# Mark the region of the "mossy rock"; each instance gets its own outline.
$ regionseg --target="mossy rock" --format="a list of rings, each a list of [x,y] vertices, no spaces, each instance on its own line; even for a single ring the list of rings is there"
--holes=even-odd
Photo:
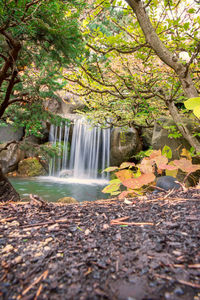
[[[20,162],[18,166],[18,173],[22,176],[27,176],[31,177],[45,175],[46,173],[45,169],[43,167],[37,159],[37,158],[32,157],[34,158],[28,158],[21,161]]]
[[[65,197],[58,199],[58,201],[56,202],[68,204],[75,203],[79,203],[75,198],[71,197]]]

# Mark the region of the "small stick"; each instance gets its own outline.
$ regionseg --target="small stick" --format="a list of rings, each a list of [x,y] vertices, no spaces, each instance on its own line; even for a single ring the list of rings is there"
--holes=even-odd
[[[24,225],[20,227],[24,228],[35,227],[40,226],[51,225],[57,223],[65,223],[69,221],[68,219],[60,219],[62,220],[48,221],[39,223]]]
[[[8,217],[10,218],[1,219],[0,222],[3,223],[8,221],[12,221],[17,219],[17,217]]]
[[[165,199],[171,195],[171,193],[172,195],[175,190],[173,189],[171,190],[162,198]]]
[[[42,279],[46,279],[46,278],[48,274],[48,270],[47,270],[43,272],[39,277],[35,279],[31,285],[22,292],[23,297],[26,293],[27,294],[28,291]]]
[[[134,222],[110,222],[110,225],[135,225],[136,226],[149,225],[153,226],[154,224],[155,223],[145,222],[136,222],[138,223]]]
[[[41,283],[38,289],[35,298],[34,296],[34,300],[38,300],[37,299],[41,292],[43,287],[43,283],[42,285]],[[43,274],[43,280],[45,280],[47,278],[48,274],[48,270],[46,270]]]
[[[39,295],[40,295],[41,292],[43,287],[43,284],[40,284],[40,285],[34,298],[34,300],[37,300]]]
[[[173,279],[172,277],[168,276],[161,275],[159,274],[155,274],[157,277],[169,280],[170,281],[174,280],[182,284],[196,288],[200,288],[200,284],[198,284],[182,280],[178,279]]]
[[[111,222],[116,223],[114,222],[124,221],[130,218],[128,215],[127,217],[123,217],[116,219],[111,220]]]

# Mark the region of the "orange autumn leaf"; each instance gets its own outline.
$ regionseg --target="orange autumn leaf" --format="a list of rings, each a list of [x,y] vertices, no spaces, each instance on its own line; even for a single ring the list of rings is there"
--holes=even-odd
[[[128,188],[134,189],[138,189],[142,187],[144,185],[146,185],[154,181],[155,179],[155,175],[152,173],[148,173],[146,174],[142,174],[140,177],[136,178],[127,179],[122,182],[122,184]]]
[[[121,170],[115,173],[115,174],[120,181],[122,182],[127,179],[133,178],[133,174],[131,170]]]

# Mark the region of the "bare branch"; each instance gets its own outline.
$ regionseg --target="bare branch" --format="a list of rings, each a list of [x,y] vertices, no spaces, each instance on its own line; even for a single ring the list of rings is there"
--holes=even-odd
[[[141,44],[137,46],[126,50],[121,50],[123,49],[113,47],[108,49],[109,50],[104,51],[96,48],[90,44],[89,43],[85,44],[90,48],[96,52],[101,53],[105,55],[109,53],[110,52],[115,51],[122,54],[130,54],[135,52],[139,50],[144,47],[150,47],[146,44],[148,43]]]
[[[185,77],[186,77],[189,71],[189,68],[190,66],[194,61],[198,55],[200,51],[200,42],[199,42],[196,49],[195,54],[194,52],[192,56],[191,56],[190,60],[186,65]]]

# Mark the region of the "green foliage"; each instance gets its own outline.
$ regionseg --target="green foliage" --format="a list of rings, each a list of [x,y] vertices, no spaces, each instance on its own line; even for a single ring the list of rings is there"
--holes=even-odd
[[[170,147],[166,145],[165,145],[162,150],[162,155],[168,157],[166,158],[171,159],[172,157],[172,151]]]
[[[62,75],[61,77],[60,68],[67,68],[70,63],[75,62],[83,51],[83,44],[81,32],[79,31],[78,19],[85,4],[81,1],[42,0],[36,1],[27,0],[9,1],[0,1],[0,69],[4,70],[7,62],[10,56],[10,51],[15,51],[14,62],[8,66],[9,68],[7,72],[1,74],[3,81],[0,85],[0,116],[13,122],[18,126],[26,127],[26,134],[33,134],[37,136],[41,136],[42,121],[47,121],[51,122],[54,119],[52,114],[45,109],[46,105],[45,101],[52,99],[59,101],[60,100],[56,92],[63,88]],[[16,79],[11,91],[9,89],[9,101],[5,100],[8,93],[9,81],[10,83],[14,71]],[[17,43],[21,46],[20,50],[14,47]],[[53,121],[55,123],[59,122],[58,118]]]
[[[178,138],[182,137],[182,134],[180,133],[175,125],[171,125],[169,126],[163,126],[163,128],[167,130],[169,132],[168,137],[171,138],[175,139]]]
[[[184,104],[187,109],[192,110],[195,116],[199,119],[200,119],[200,97],[194,97],[196,98],[191,98],[185,101]]]
[[[86,115],[95,124],[99,123],[103,126],[132,126],[137,128],[146,127],[153,125],[153,121],[164,115],[168,117],[170,113],[168,109],[170,102],[179,103],[187,99],[184,95],[185,91],[181,85],[180,77],[173,73],[184,66],[186,74],[188,70],[198,91],[200,84],[198,77],[199,64],[198,53],[198,28],[200,21],[198,14],[198,5],[190,1],[144,1],[145,10],[159,39],[167,49],[162,58],[171,55],[177,56],[177,67],[170,69],[166,61],[158,58],[158,51],[155,51],[150,42],[151,38],[146,38],[133,11],[126,2],[117,1],[111,2],[95,0],[90,2],[91,6],[82,24],[82,29],[86,43],[86,53],[82,58],[81,64],[66,74],[66,86],[67,90],[82,97],[86,110],[79,112]],[[182,135],[176,127],[170,127],[169,137],[178,138]],[[190,59],[185,61],[183,53]]]
[[[119,198],[123,198],[127,196],[133,196],[138,193],[143,194],[148,186],[154,182],[157,174],[162,175],[164,171],[166,175],[168,175],[176,177],[178,170],[180,170],[185,173],[187,177],[192,173],[200,169],[200,164],[192,164],[190,152],[183,148],[181,155],[182,157],[178,160],[168,161],[172,156],[171,150],[167,145],[161,150],[156,150],[149,152],[149,156],[142,159],[141,163],[137,164],[131,163],[126,162],[121,164],[119,168],[115,167],[106,168],[107,172],[118,171],[114,173],[117,179],[111,180],[109,185],[104,188],[102,192],[105,193],[109,193],[112,195],[119,195]]]

